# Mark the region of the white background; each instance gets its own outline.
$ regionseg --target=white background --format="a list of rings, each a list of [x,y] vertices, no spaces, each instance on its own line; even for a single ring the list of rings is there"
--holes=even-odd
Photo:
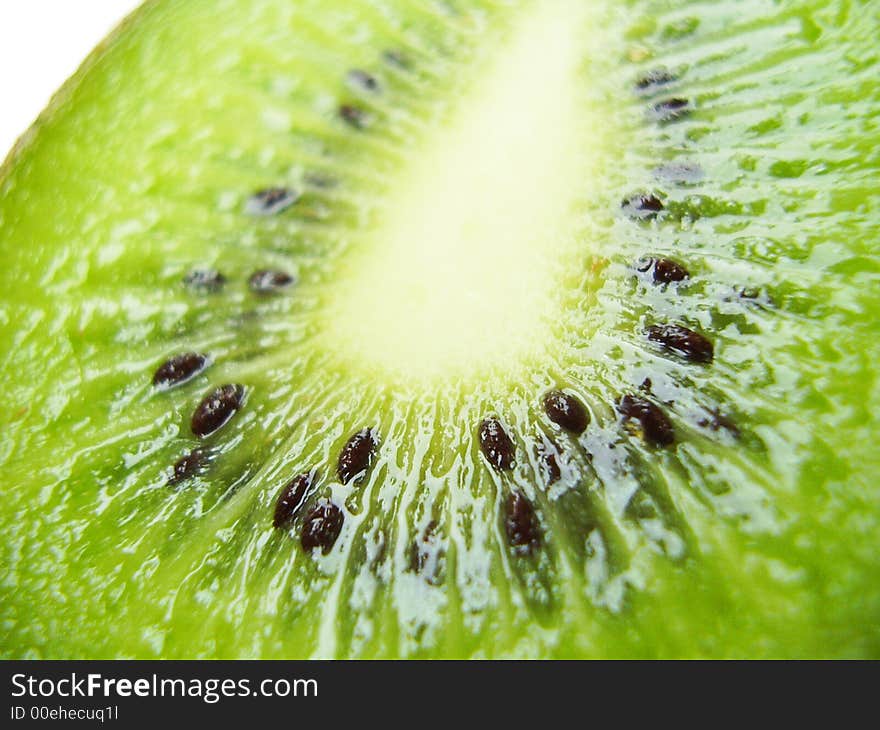
[[[117,23],[139,4],[141,0],[0,0],[0,163],[14,142],[30,125],[65,79],[71,75],[92,49]]]

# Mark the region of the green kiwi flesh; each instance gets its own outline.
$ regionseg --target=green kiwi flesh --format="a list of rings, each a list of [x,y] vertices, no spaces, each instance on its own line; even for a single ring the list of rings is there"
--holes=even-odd
[[[0,654],[6,657],[880,657],[880,472],[877,454],[880,344],[878,3],[797,2],[413,1],[154,0],[129,17],[67,84],[0,170],[0,371],[4,384],[0,439]]]

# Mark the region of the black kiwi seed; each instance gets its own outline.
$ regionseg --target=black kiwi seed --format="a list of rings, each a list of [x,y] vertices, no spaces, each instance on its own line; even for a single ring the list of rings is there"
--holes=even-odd
[[[276,270],[260,270],[253,273],[249,278],[248,283],[251,290],[257,293],[271,293],[284,288],[290,285],[294,282],[294,278],[285,272]]]
[[[704,428],[709,428],[713,431],[718,431],[723,428],[735,437],[739,437],[741,433],[739,427],[731,417],[716,409],[709,410],[709,417],[698,420],[698,425]]]
[[[275,215],[285,210],[297,202],[300,196],[296,191],[282,187],[273,187],[260,190],[249,197],[245,205],[245,212],[251,215],[260,216],[268,216]]]
[[[362,109],[350,104],[344,104],[339,107],[338,113],[341,119],[354,129],[365,129],[367,122],[367,113]]]
[[[649,339],[660,344],[666,349],[674,352],[693,362],[707,363],[713,360],[714,352],[713,343],[701,334],[680,325],[671,324],[650,326],[646,331]]]
[[[200,268],[191,270],[183,279],[185,285],[194,290],[211,293],[219,291],[226,282],[226,277],[218,271],[213,269],[204,269]]]
[[[551,421],[566,430],[576,434],[581,434],[587,428],[590,418],[585,406],[575,397],[560,390],[549,391],[544,397],[543,402],[544,409]]]
[[[689,114],[692,109],[689,100],[684,98],[675,97],[656,103],[651,109],[651,116],[656,120],[660,122],[668,122],[677,120]]]
[[[173,356],[160,365],[153,375],[152,383],[156,387],[169,388],[186,382],[205,370],[210,364],[210,358],[206,355],[193,352],[188,352]]]
[[[479,430],[480,447],[484,455],[491,465],[498,471],[511,469],[515,464],[515,447],[510,437],[497,419],[490,418],[482,421]]]
[[[641,91],[652,89],[654,87],[662,86],[671,83],[678,78],[665,68],[656,68],[648,72],[636,81],[636,88]]]
[[[658,197],[650,193],[639,193],[624,199],[621,203],[621,207],[627,215],[633,218],[643,220],[648,220],[656,218],[657,214],[664,209],[664,204]]]
[[[654,283],[661,284],[666,284],[683,280],[689,278],[690,274],[686,268],[676,261],[666,258],[657,258],[647,257],[639,260],[636,267],[638,271],[644,273],[653,269],[652,276]]]
[[[345,517],[339,507],[329,501],[322,501],[309,512],[304,519],[301,535],[301,544],[304,550],[309,551],[320,547],[323,554],[329,553],[336,541],[341,531]]]
[[[314,478],[314,472],[308,472],[294,477],[281,491],[277,500],[273,520],[273,525],[276,529],[288,526],[302,505]]]
[[[633,418],[639,421],[645,438],[651,444],[657,446],[666,446],[672,444],[675,439],[674,427],[660,407],[648,400],[632,395],[625,395],[621,400],[618,406],[619,412],[627,418]]]
[[[512,491],[507,498],[505,506],[505,518],[504,522],[505,530],[508,541],[511,546],[523,552],[532,553],[541,545],[541,532],[536,513],[531,502],[520,491]]]
[[[410,569],[416,573],[422,573],[425,569],[431,556],[431,548],[436,540],[436,532],[439,524],[433,519],[426,527],[422,535],[421,539],[414,540],[410,547]],[[427,576],[430,582],[434,582],[437,576]]]
[[[558,446],[550,442],[545,442],[538,447],[538,452],[539,460],[546,477],[546,485],[550,486],[556,482],[561,478],[561,471],[557,460]]]
[[[373,93],[378,92],[380,88],[378,81],[374,76],[363,70],[359,69],[353,69],[348,72],[346,76],[347,83],[353,88]]]
[[[191,419],[191,430],[197,437],[204,437],[216,431],[229,421],[232,417],[243,404],[245,393],[245,387],[239,384],[227,384],[218,387],[205,396],[196,408]]]
[[[352,435],[341,451],[338,459],[337,472],[341,484],[347,484],[354,479],[362,479],[366,474],[372,462],[377,445],[377,441],[372,429],[366,428]]]
[[[167,481],[167,485],[172,486],[188,479],[204,471],[207,464],[208,454],[204,449],[196,448],[179,459],[172,467],[172,472]]]

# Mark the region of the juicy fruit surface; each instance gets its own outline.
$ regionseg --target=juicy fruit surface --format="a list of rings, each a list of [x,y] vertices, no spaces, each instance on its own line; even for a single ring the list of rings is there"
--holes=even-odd
[[[586,656],[880,656],[880,485],[877,454],[880,170],[877,3],[823,2],[403,2],[168,2],[151,2],[86,63],[5,167],[0,178],[0,364],[3,380],[0,651],[15,657]]]

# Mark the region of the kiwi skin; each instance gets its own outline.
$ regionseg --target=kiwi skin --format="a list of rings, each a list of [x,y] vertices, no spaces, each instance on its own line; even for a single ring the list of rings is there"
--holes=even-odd
[[[571,526],[552,522],[558,510],[554,510],[552,501],[544,497],[536,488],[537,479],[534,484],[529,480],[525,485],[519,483],[523,476],[521,472],[510,473],[508,468],[493,469],[491,462],[486,472],[492,476],[483,478],[492,479],[498,490],[496,494],[498,506],[497,515],[499,519],[498,534],[507,533],[509,538],[510,556],[504,556],[511,568],[509,600],[514,605],[519,598],[520,585],[526,602],[533,601],[523,613],[529,617],[523,620],[522,615],[511,609],[511,613],[516,613],[516,620],[511,620],[499,634],[498,642],[487,647],[480,641],[489,641],[485,637],[493,631],[492,625],[477,632],[478,639],[471,639],[471,645],[465,641],[456,645],[452,639],[447,639],[450,643],[442,648],[428,640],[413,648],[404,641],[396,645],[392,636],[398,630],[405,634],[404,629],[389,629],[387,643],[374,645],[372,649],[373,653],[398,654],[417,654],[421,650],[436,654],[445,652],[456,655],[478,654],[482,651],[495,655],[503,655],[508,652],[518,655],[527,655],[530,651],[529,642],[548,641],[542,650],[548,654],[564,655],[567,650],[565,646],[578,647],[571,653],[584,654],[598,653],[595,647],[583,642],[583,636],[593,631],[600,637],[604,631],[609,637],[634,632],[642,637],[629,644],[622,639],[619,644],[608,643],[608,646],[616,646],[615,653],[622,655],[629,653],[640,655],[649,655],[653,652],[685,654],[734,654],[743,651],[742,647],[748,645],[748,640],[756,635],[769,636],[778,641],[769,652],[781,653],[788,651],[794,653],[810,651],[807,646],[820,648],[814,650],[825,654],[828,650],[828,646],[817,639],[810,639],[806,641],[816,641],[815,645],[793,639],[791,644],[787,645],[784,641],[779,641],[780,637],[785,638],[785,631],[777,622],[770,620],[753,605],[765,601],[779,611],[780,623],[795,616],[793,625],[797,626],[799,621],[803,622],[804,618],[796,610],[792,613],[786,597],[796,596],[796,591],[790,595],[774,587],[773,580],[765,578],[756,578],[748,573],[748,560],[740,560],[744,556],[753,561],[761,557],[742,549],[741,543],[731,539],[728,543],[726,532],[724,538],[719,537],[716,543],[706,535],[708,525],[715,525],[712,520],[700,526],[701,520],[693,517],[691,512],[697,511],[684,489],[677,493],[680,483],[676,479],[676,469],[685,469],[685,459],[676,464],[661,461],[658,468],[658,460],[669,458],[662,450],[651,450],[651,443],[644,443],[644,438],[636,432],[631,434],[627,430],[627,424],[620,423],[614,414],[617,395],[623,396],[623,391],[611,393],[605,392],[603,399],[591,399],[583,396],[597,412],[605,413],[603,417],[595,419],[594,428],[603,429],[599,433],[604,433],[606,429],[619,429],[613,431],[615,439],[619,437],[626,439],[627,452],[632,452],[631,461],[628,465],[627,476],[641,485],[639,495],[645,500],[627,511],[627,519],[631,519],[638,526],[635,530],[624,524],[617,527],[613,520],[606,520],[603,516],[602,505],[581,497],[566,513],[570,515],[573,523],[575,515],[579,515],[580,534],[589,535],[589,544],[584,546],[583,555],[591,557],[600,554],[610,554],[616,549],[621,557],[620,564],[625,566],[629,552],[626,543],[633,535],[650,536],[651,530],[668,531],[672,533],[677,531],[683,535],[680,539],[687,546],[683,553],[676,553],[672,548],[668,548],[668,553],[679,555],[673,559],[661,559],[642,575],[648,575],[653,585],[635,590],[627,590],[625,602],[610,609],[608,603],[602,603],[602,597],[593,604],[582,600],[576,603],[578,615],[576,621],[568,616],[568,625],[557,631],[553,616],[553,590],[560,585],[564,586],[568,585],[560,576],[560,563],[565,564],[559,559],[558,546],[552,539],[561,532],[563,528]],[[272,499],[268,498],[255,502],[254,511],[260,514],[255,518],[255,522],[262,521],[267,530],[275,552],[263,558],[266,562],[265,573],[267,584],[269,576],[282,576],[281,568],[285,561],[297,561],[297,570],[303,565],[304,575],[313,581],[315,586],[327,586],[326,576],[322,572],[324,565],[320,562],[324,557],[331,561],[346,544],[346,521],[349,528],[355,520],[350,518],[357,515],[359,510],[364,510],[364,503],[358,504],[358,494],[345,495],[350,499],[343,505],[337,505],[330,497],[339,498],[336,494],[328,495],[329,482],[325,481],[316,484],[311,501],[300,517],[306,521],[292,530],[293,536],[282,531],[275,534],[269,527],[273,506]],[[603,468],[602,457],[608,455],[608,451],[592,447],[602,444],[590,444],[590,449],[584,449],[585,443],[568,441],[568,436],[553,430],[551,436],[562,443],[560,460],[562,464],[561,471],[573,469],[572,464],[576,464],[578,473],[582,475],[593,474],[587,464],[591,456],[593,460],[593,469],[599,474]],[[442,543],[451,530],[450,522],[460,519],[453,510],[451,518],[448,510],[441,510],[440,520],[429,514],[437,505],[424,503],[419,505],[407,518],[425,528],[421,534],[437,535],[436,540],[425,540],[432,545]],[[428,558],[419,557],[416,565],[426,565],[432,559],[446,566],[446,579],[432,577],[431,581],[416,571],[402,571],[408,575],[400,580],[408,580],[411,576],[415,581],[424,577],[424,583],[438,590],[452,591],[450,586],[454,586],[453,576],[458,577],[452,568],[453,563],[449,555],[440,555],[440,549],[431,552],[434,548],[425,548],[430,554]],[[357,557],[356,563],[375,565],[374,573],[381,576],[383,570],[388,571],[389,563],[383,562],[382,554],[383,550],[378,540],[371,540],[376,536],[364,531],[363,540],[359,545],[363,552],[363,556],[354,549],[351,554]],[[855,638],[850,640],[847,651],[856,652],[852,647],[862,647],[858,650],[862,653],[876,652],[876,645],[866,632],[860,632],[856,629],[842,629],[841,626],[855,626],[858,622],[858,616],[870,615],[874,605],[869,603],[860,614],[856,611],[856,617],[849,620],[837,620],[835,631],[849,631],[848,637],[855,634]],[[195,619],[194,615],[180,619],[178,626],[172,633],[165,651],[172,655],[190,655],[198,651],[208,651],[203,647],[196,648],[180,638],[193,623]],[[308,532],[305,528],[305,524],[312,524],[308,517],[317,510],[328,510],[327,504],[333,504],[341,511],[345,511],[346,517],[342,524],[335,518],[336,512],[331,510],[325,514],[333,519],[327,520],[329,527],[327,531]],[[741,643],[733,642],[725,645],[720,636],[737,633],[731,627],[736,625],[735,615],[744,613],[750,615],[753,622],[760,625],[760,629],[756,629],[757,633],[749,633],[748,629],[744,628]],[[528,452],[528,441],[536,435],[518,424],[516,428],[509,427],[512,434],[509,438],[516,443],[516,453],[522,469]],[[281,612],[294,623],[301,623],[302,612],[314,621],[314,614],[310,614],[307,601],[298,606],[294,600],[278,602]],[[115,653],[129,651],[146,655],[151,651],[140,639],[122,638],[119,646],[105,645],[104,651]],[[772,555],[776,552],[782,552],[783,563],[798,562],[791,560],[791,555],[781,548],[782,543],[772,541],[765,535],[753,538],[760,547],[755,552]],[[283,635],[287,640],[279,643],[288,648],[284,651],[295,652],[302,655],[321,652],[319,648],[306,644],[297,644],[295,639],[290,639],[289,629],[277,628],[278,635]],[[467,419],[467,435],[472,440],[481,418],[499,417],[503,419],[508,413],[482,413],[471,413]],[[227,615],[219,616],[215,615],[212,619],[214,623],[210,633],[214,636],[220,636],[223,632],[223,628],[233,628],[238,625],[235,620]],[[344,449],[344,439],[357,428],[361,427],[364,423],[352,423],[333,445],[334,455]],[[243,428],[236,417],[228,422],[218,433],[225,439],[227,434],[239,434],[238,428]],[[693,633],[693,626],[700,626],[708,637],[701,642],[689,643],[688,639],[682,637]],[[212,578],[223,575],[223,569],[215,566],[211,569],[216,571],[214,576],[206,575],[198,587],[198,591],[207,591],[212,582]],[[354,648],[354,641],[350,637],[357,633],[350,627],[346,628],[343,621],[343,628],[339,631],[343,638],[342,645]],[[208,472],[189,484],[196,492],[199,488],[199,484],[211,483],[218,472]],[[539,407],[542,388],[523,395],[523,401]],[[454,617],[445,631],[447,637],[454,636],[457,631],[467,635]],[[230,640],[219,652],[229,654],[244,653],[249,650],[237,647]],[[685,425],[683,442],[688,443],[689,429],[698,421],[682,423],[683,419],[674,411],[677,424]],[[724,556],[718,564],[704,559],[700,554],[703,550]],[[676,638],[669,639],[670,645],[664,648],[662,637],[664,633],[659,625],[665,623],[667,632]],[[378,461],[370,466],[374,473],[383,474],[382,469],[386,464],[380,456]],[[229,467],[230,459],[219,459],[211,468],[221,470]],[[231,539],[233,544],[246,545],[245,538],[233,530]],[[47,650],[61,653],[72,650],[64,646],[63,639],[58,639],[59,643],[54,649],[50,646]],[[278,479],[267,485],[267,493],[275,494],[282,481]],[[731,595],[730,585],[740,586],[744,594],[738,599]],[[313,562],[307,563],[296,556],[302,554],[299,548],[305,548]],[[537,618],[545,606],[550,606],[551,619]],[[627,537],[619,540],[616,548],[614,535],[615,526]],[[9,651],[22,652],[21,645],[9,640]],[[652,395],[652,399],[662,403],[660,407],[673,409],[660,396]],[[497,409],[507,411],[508,403],[503,401],[491,404]],[[548,382],[547,387],[568,387],[570,383]],[[386,543],[381,543],[384,547],[385,555],[394,555],[394,545],[390,549]],[[724,609],[721,613],[728,621],[723,625],[714,615],[719,613],[719,609]],[[173,457],[169,454],[163,454],[168,464],[180,455],[176,451]],[[267,585],[258,581],[250,589],[256,594],[260,592],[258,586]],[[548,639],[543,635],[542,631],[562,637],[561,639]],[[209,525],[201,531],[204,535],[220,525]],[[220,385],[224,380],[212,380],[204,385]],[[588,430],[588,438],[596,440],[598,433]],[[358,413],[359,419],[368,423],[366,414]],[[581,634],[581,643],[577,643],[571,636]],[[441,526],[431,530],[426,529],[432,522]],[[865,575],[872,567],[870,563],[861,570]],[[749,434],[745,433],[742,443],[749,444]],[[504,457],[499,463],[503,465],[513,461]],[[635,387],[638,379],[631,379],[629,387]],[[671,360],[677,367],[689,364]],[[350,589],[346,584],[339,589],[344,593]],[[623,479],[611,479],[608,483],[620,483]],[[728,454],[737,450],[738,446],[723,452]],[[563,547],[562,554],[565,559],[570,558]],[[762,580],[770,585],[758,588]],[[335,573],[328,569],[329,574],[343,575],[342,571]],[[83,488],[87,486],[84,480],[78,485]],[[331,455],[329,473],[333,471]],[[634,327],[632,333],[636,336],[640,336]],[[803,565],[810,566],[809,560],[804,560]],[[456,600],[455,591],[448,594]],[[607,568],[613,572],[623,568]],[[272,184],[273,180],[266,180],[264,184]],[[531,423],[541,423],[537,417]],[[366,487],[370,489],[369,474]],[[243,410],[241,415],[247,418],[247,413]],[[747,423],[744,428],[754,425],[754,423]],[[568,639],[572,639],[572,644],[565,644]],[[690,371],[691,377],[703,377],[693,375],[694,371]],[[675,541],[667,535],[670,544]],[[833,463],[833,459],[829,457],[827,463]],[[304,469],[312,464],[302,464]],[[684,504],[675,504],[680,499]],[[194,523],[187,523],[190,527],[194,527]],[[583,564],[589,564],[589,558],[584,558],[587,562]],[[63,101],[57,105],[63,108]],[[731,443],[721,442],[729,447]],[[159,474],[161,470],[157,468],[155,473]],[[330,545],[325,552],[324,545]],[[649,326],[657,326],[657,324],[645,324]],[[246,489],[238,494],[246,494]],[[351,653],[355,653],[355,649],[350,648]],[[412,590],[421,590],[421,583],[418,588]],[[752,595],[747,594],[749,590],[753,591]],[[631,232],[626,235],[635,237]],[[420,646],[429,648],[420,650]],[[234,498],[234,493],[227,498]],[[862,477],[856,475],[857,481]],[[654,545],[657,550],[663,549]],[[655,380],[663,380],[655,376]],[[618,201],[621,196],[615,196]],[[657,387],[663,387],[661,382]],[[553,429],[550,424],[547,429]],[[608,561],[609,566],[614,561]],[[222,456],[229,456],[228,452]],[[260,650],[266,652],[265,647]],[[572,383],[576,386],[581,383]],[[688,530],[694,533],[689,535]],[[147,611],[144,616],[150,615]],[[6,650],[6,641],[3,648]],[[661,370],[667,366],[662,365]],[[169,540],[169,545],[174,541]],[[541,549],[546,547],[546,552]],[[658,220],[658,224],[664,221]],[[793,509],[795,513],[799,510]]]

